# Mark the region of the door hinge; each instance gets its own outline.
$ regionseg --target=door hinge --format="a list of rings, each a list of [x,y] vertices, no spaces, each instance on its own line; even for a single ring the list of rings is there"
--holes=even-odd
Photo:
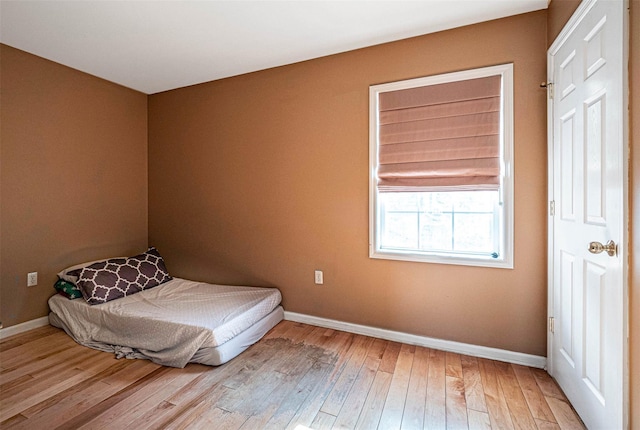
[[[554,84],[551,82],[542,82],[540,85],[541,88],[546,88],[548,93],[548,98],[553,100],[554,96]]]
[[[549,317],[549,331],[552,333],[554,333],[554,317]]]
[[[553,200],[552,199],[549,203],[549,212],[550,216],[555,216],[555,201]]]

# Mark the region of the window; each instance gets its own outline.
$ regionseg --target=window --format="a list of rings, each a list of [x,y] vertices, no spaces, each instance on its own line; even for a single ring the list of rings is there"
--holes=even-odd
[[[370,86],[370,257],[377,258],[508,268],[513,268],[513,65],[503,65],[378,85]]]

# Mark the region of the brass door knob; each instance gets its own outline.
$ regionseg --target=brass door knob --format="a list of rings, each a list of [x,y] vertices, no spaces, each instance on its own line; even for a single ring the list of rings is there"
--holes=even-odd
[[[599,242],[591,242],[588,249],[590,253],[597,254],[606,251],[609,256],[615,256],[617,251],[617,246],[613,240],[610,240],[604,245]]]

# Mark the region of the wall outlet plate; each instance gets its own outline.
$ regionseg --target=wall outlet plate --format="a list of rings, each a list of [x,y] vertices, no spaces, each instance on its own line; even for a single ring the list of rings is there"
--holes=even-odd
[[[315,284],[323,284],[323,272],[319,270],[316,270],[314,275],[315,279]]]
[[[36,286],[38,282],[38,273],[36,272],[31,272],[27,274],[27,286]]]

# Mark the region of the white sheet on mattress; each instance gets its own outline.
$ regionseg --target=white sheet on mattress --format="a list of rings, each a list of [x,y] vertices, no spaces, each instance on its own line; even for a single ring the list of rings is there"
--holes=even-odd
[[[81,299],[71,300],[56,294],[49,301],[50,309],[64,324],[79,343],[95,347],[95,343],[129,347],[158,363],[183,368],[199,349],[221,345],[245,330],[271,312],[281,301],[280,291],[274,288],[243,287],[215,285],[174,278],[173,280],[152,289],[102,304],[91,306]]]

